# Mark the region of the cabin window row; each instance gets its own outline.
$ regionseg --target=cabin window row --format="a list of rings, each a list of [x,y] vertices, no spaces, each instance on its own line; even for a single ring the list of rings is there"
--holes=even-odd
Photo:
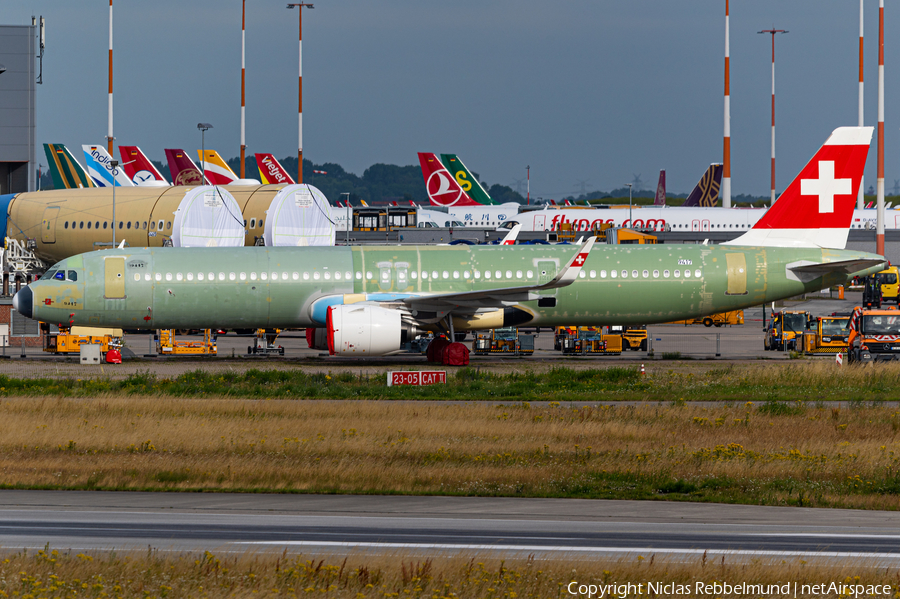
[[[652,271],[652,278],[659,278],[661,274],[663,278],[683,278],[687,279],[692,278],[702,278],[702,272],[699,268],[693,271],[686,269],[683,271],[676,269],[673,271],[666,269],[661,272],[657,270]],[[626,278],[651,278],[651,272],[648,270],[631,270],[630,275],[628,270],[624,269],[620,271],[614,270],[609,271],[603,270],[600,271],[600,278]],[[592,279],[595,275],[595,271],[589,272]]]
[[[64,229],[106,229],[110,228],[108,221],[102,221],[102,228],[101,221],[64,221]],[[144,221],[142,224],[140,221],[118,221],[118,228],[121,230],[138,230],[142,229],[146,230],[148,227],[148,222]],[[157,222],[149,222],[149,230],[171,230],[172,226],[171,221],[165,221],[161,220]]]

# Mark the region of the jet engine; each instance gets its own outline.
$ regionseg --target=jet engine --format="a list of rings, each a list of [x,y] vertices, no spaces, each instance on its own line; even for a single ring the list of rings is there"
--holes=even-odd
[[[323,328],[306,328],[306,338],[310,349],[323,350],[328,350],[327,331]]]
[[[401,312],[372,305],[350,304],[329,306],[326,320],[327,342],[330,355],[350,356],[383,355],[399,351],[403,343],[421,333],[415,326],[403,322]]]

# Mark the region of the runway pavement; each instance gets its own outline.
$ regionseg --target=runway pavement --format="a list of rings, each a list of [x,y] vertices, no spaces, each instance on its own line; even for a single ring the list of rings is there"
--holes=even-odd
[[[509,557],[533,554],[540,558],[586,559],[603,555],[686,556],[708,553],[708,557],[728,555],[730,559],[752,559],[757,557],[859,559],[871,564],[900,562],[900,512],[884,512],[682,503],[554,499],[369,496],[0,491],[0,546],[9,550],[50,547],[82,551],[91,549],[193,551],[235,552],[270,551],[311,554],[377,554],[454,555],[486,554]]]

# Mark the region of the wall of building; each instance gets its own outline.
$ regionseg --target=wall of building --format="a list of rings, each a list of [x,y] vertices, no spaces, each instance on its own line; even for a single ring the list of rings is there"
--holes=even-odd
[[[36,27],[30,25],[24,26],[0,25],[0,62],[7,70],[0,75],[0,194],[25,192],[36,189],[35,133],[36,47]]]

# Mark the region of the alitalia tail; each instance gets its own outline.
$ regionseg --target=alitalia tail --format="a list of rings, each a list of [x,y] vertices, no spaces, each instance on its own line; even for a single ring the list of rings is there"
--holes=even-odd
[[[595,244],[594,236],[578,246],[381,246],[110,249],[73,256],[54,265],[43,278],[17,292],[12,304],[23,315],[54,324],[153,329],[168,328],[321,328],[330,353],[345,356],[387,355],[399,351],[403,342],[425,331],[451,332],[518,325],[539,326],[661,323],[745,308],[848,282],[854,275],[867,275],[882,269],[886,259],[873,253],[844,249],[873,129],[869,127],[837,128],[776,203],[752,229],[729,245],[670,244],[646,245]]]
[[[61,189],[97,187],[84,169],[63,144],[44,144],[44,148],[55,190]]]

